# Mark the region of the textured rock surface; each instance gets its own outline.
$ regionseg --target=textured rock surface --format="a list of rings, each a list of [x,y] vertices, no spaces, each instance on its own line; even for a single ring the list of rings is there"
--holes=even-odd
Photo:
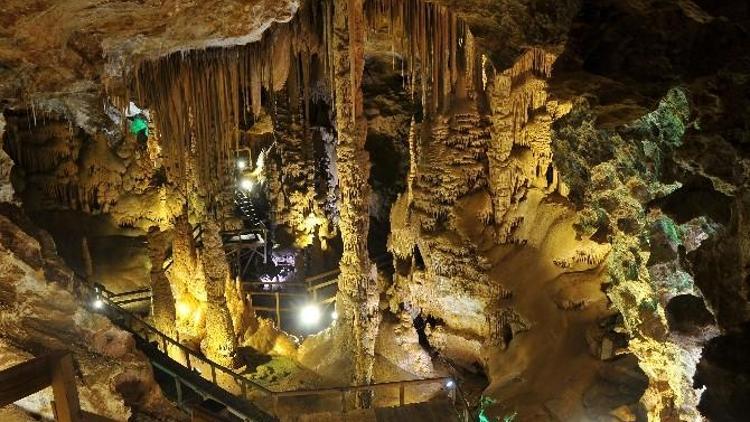
[[[54,261],[54,245],[47,240],[41,244],[4,214],[0,218],[0,288],[2,307],[0,345],[3,369],[51,350],[71,350],[75,361],[76,378],[81,404],[84,410],[117,420],[126,420],[134,414],[145,420],[179,420],[183,417],[165,400],[153,377],[150,365],[145,357],[137,350],[131,335],[116,328],[105,318],[95,314],[80,306],[76,298],[64,289],[64,273],[71,274],[70,270]],[[47,389],[16,403],[25,411],[51,418],[51,390]]]
[[[747,4],[736,1],[646,1],[440,0],[445,9],[418,2],[368,2],[368,42],[364,44],[364,17],[356,13],[321,21],[329,50],[298,21],[273,39],[294,52],[268,55],[278,66],[268,82],[251,81],[253,125],[246,132],[267,133],[269,127],[284,137],[266,176],[279,225],[286,226],[300,248],[334,236],[339,223],[343,238],[341,326],[358,334],[353,347],[359,382],[383,375],[429,373],[428,352],[449,360],[465,371],[487,373],[488,393],[499,400],[489,413],[541,419],[699,420],[698,409],[711,418],[742,418],[745,365],[739,357],[746,343],[750,314],[748,276],[748,108]],[[207,196],[197,175],[179,191],[159,184],[157,147],[140,151],[100,109],[102,85],[123,98],[120,76],[142,59],[209,45],[232,45],[255,39],[273,21],[288,21],[297,7],[295,2],[193,2],[97,3],[80,0],[27,3],[9,0],[0,31],[0,90],[11,133],[3,147],[18,165],[14,184],[24,201],[112,214],[122,225],[169,227],[188,196],[191,223],[204,219]],[[178,328],[202,338],[206,297],[222,303],[220,284],[186,276],[200,266],[185,223],[176,246],[176,291]],[[380,221],[369,231],[379,249],[387,232],[396,274],[380,299],[367,255],[368,209]],[[315,369],[343,368],[340,356],[330,353],[331,332],[325,332],[303,344],[299,359]],[[312,121],[325,136],[326,180],[304,169],[315,165],[308,132]],[[229,61],[235,49],[190,54],[188,71],[207,56]],[[247,343],[271,351],[270,335],[260,333]],[[382,164],[394,157],[382,153],[383,144],[398,152],[399,165]],[[373,162],[373,200],[368,200],[367,173]],[[402,327],[411,318],[424,324],[415,333]],[[0,155],[0,187],[9,175]],[[382,168],[398,170],[399,177],[383,177]],[[269,105],[255,100],[280,93]],[[403,349],[417,358],[406,366]],[[378,324],[379,298],[386,317]],[[364,116],[371,129],[365,146]],[[190,111],[173,121],[192,121]],[[224,127],[230,119],[213,119],[213,123]],[[361,1],[333,3],[357,7]],[[231,75],[231,65],[216,74]]]
[[[0,203],[4,203],[13,202],[14,198],[14,192],[10,177],[11,177],[11,171],[13,166],[13,162],[9,156],[5,152],[3,148],[0,148]],[[4,135],[6,122],[4,116],[0,114],[0,147],[2,147],[2,140]]]

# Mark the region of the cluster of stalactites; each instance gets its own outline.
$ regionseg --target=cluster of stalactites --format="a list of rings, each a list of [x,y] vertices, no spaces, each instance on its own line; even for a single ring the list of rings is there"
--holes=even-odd
[[[467,97],[482,89],[480,69],[472,35],[466,24],[445,7],[422,0],[367,0],[366,5],[366,15],[368,24],[371,30],[376,31],[386,26],[391,39],[393,52],[399,51],[405,58],[402,69],[412,95],[419,89],[421,93],[421,101],[425,114],[446,112],[453,98]],[[419,80],[420,87],[416,86]]]
[[[231,169],[230,160],[240,141],[240,128],[251,124],[253,117],[260,116],[264,107],[274,116],[274,92],[286,86],[290,75],[300,78],[289,84],[294,91],[292,95],[303,108],[308,104],[312,57],[319,49],[325,27],[327,3],[310,2],[289,24],[276,26],[265,34],[262,40],[251,44],[226,48],[216,48],[174,53],[156,60],[142,61],[127,79],[129,89],[124,98],[113,98],[113,102],[124,110],[131,99],[154,112],[157,130],[168,175],[173,182],[184,182],[188,171],[188,157],[196,163],[197,176],[209,195],[214,196],[224,187]],[[326,53],[321,61],[327,66]],[[306,118],[309,114],[306,109],[303,114]]]

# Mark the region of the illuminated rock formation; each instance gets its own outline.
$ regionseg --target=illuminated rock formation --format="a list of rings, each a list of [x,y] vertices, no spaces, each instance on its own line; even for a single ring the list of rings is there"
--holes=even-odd
[[[151,288],[151,317],[154,325],[158,330],[171,336],[176,336],[176,320],[175,301],[172,288],[163,267],[166,260],[170,244],[168,237],[168,233],[158,231],[158,227],[149,231],[148,240],[148,247],[151,266],[150,274]]]
[[[0,149],[0,203],[9,202],[13,202],[14,192],[10,178],[13,163],[9,156],[5,152],[3,148]],[[3,115],[0,115],[0,141],[1,141],[5,130],[5,119]],[[1,147],[3,142],[0,142],[0,148]]]
[[[25,219],[18,209],[9,213],[16,222],[4,215],[0,216],[0,290],[2,294],[3,311],[0,320],[3,335],[0,344],[3,369],[28,360],[49,350],[70,350],[76,363],[76,381],[81,406],[84,410],[116,420],[127,420],[130,416],[156,419],[179,420],[179,414],[163,397],[154,379],[152,370],[146,357],[135,348],[135,343],[131,334],[118,329],[105,317],[93,313],[79,304],[74,296],[63,287],[71,275],[71,270],[62,264],[56,254],[55,246],[47,234],[36,229],[32,232],[33,223]],[[29,412],[52,418],[51,391],[46,389],[13,405]],[[43,240],[38,241],[32,234]]]
[[[237,343],[232,317],[229,312],[225,291],[226,284],[230,279],[218,227],[214,222],[209,221],[204,225],[203,240],[203,247],[200,255],[200,259],[205,278],[206,299],[205,304],[206,313],[205,320],[205,335],[200,347],[209,358],[224,365],[231,366],[233,356]]]
[[[378,311],[379,296],[376,283],[371,274],[367,243],[367,236],[369,224],[369,200],[370,188],[368,184],[369,166],[368,155],[364,148],[367,128],[363,112],[362,83],[364,60],[365,26],[363,0],[336,0],[334,6],[332,51],[335,92],[334,96],[338,138],[336,146],[336,165],[341,195],[339,227],[344,245],[340,264],[339,289],[336,307],[339,317],[337,324],[338,334],[345,353],[353,357],[353,384],[358,385],[371,383],[376,339],[380,318]],[[369,398],[360,396],[360,405],[367,406]]]
[[[748,215],[748,106],[747,7],[741,1],[417,0],[337,0],[298,2],[293,0],[120,2],[6,0],[0,24],[0,134],[0,202],[16,200],[40,223],[50,212],[107,219],[122,233],[148,240],[153,298],[150,321],[185,345],[225,364],[242,366],[243,349],[293,360],[318,373],[314,383],[340,385],[450,374],[476,405],[482,394],[496,401],[482,410],[489,417],[548,420],[701,420],[741,420],[747,415],[745,347],[750,337]],[[269,211],[269,245],[292,246],[296,278],[331,269],[341,251],[336,323],[300,344],[267,322],[256,320],[238,279],[233,280],[221,246],[220,228],[243,226],[233,213],[237,149],[264,159],[264,165],[249,170],[259,187],[251,196]],[[147,138],[129,133],[130,101],[149,115]],[[22,246],[8,256],[37,260],[37,248],[16,233],[1,243]],[[60,255],[76,262],[82,242],[59,243]],[[2,311],[0,318],[34,328],[40,323]],[[58,270],[44,276],[64,284]],[[16,284],[37,273],[8,279]],[[125,417],[118,403],[111,415]]]

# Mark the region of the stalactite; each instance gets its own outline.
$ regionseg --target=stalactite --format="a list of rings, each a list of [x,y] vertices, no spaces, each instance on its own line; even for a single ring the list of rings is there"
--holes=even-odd
[[[119,109],[125,109],[129,103],[131,90],[138,105],[155,111],[156,124],[164,157],[164,164],[171,181],[184,186],[187,175],[187,157],[195,157],[197,174],[209,197],[215,196],[226,184],[233,150],[238,146],[240,124],[248,120],[248,115],[261,116],[264,100],[271,104],[270,114],[274,116],[273,103],[275,92],[284,86],[289,72],[289,50],[303,61],[301,86],[302,98],[309,98],[309,57],[320,50],[322,36],[328,36],[326,23],[319,20],[318,4],[307,4],[290,23],[274,27],[258,42],[242,46],[178,52],[156,60],[145,60],[137,65],[130,76],[124,79],[132,81],[125,86],[133,88],[112,96],[112,101]]]
[[[471,34],[466,24],[443,6],[422,0],[368,0],[365,5],[368,26],[373,30],[378,30],[385,24],[395,50],[397,47],[405,58],[410,90],[413,96],[419,79],[421,100],[424,112],[428,114],[447,112],[452,98],[468,94],[477,87],[472,83],[467,84],[465,80],[473,81],[474,64],[476,52]]]

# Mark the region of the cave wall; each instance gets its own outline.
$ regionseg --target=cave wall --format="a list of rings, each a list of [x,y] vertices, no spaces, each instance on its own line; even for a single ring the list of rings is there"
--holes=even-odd
[[[697,419],[698,385],[707,386],[705,410],[713,413],[733,390],[717,381],[722,354],[713,350],[698,364],[703,343],[727,345],[727,357],[741,345],[748,317],[747,170],[747,62],[743,21],[748,7],[740,2],[572,1],[443,1],[432,17],[410,15],[410,42],[397,27],[401,40],[375,45],[378,52],[409,47],[399,62],[405,89],[424,110],[396,110],[398,123],[373,125],[407,145],[410,156],[405,192],[396,198],[390,213],[390,240],[396,275],[385,296],[392,314],[429,317],[436,321],[425,334],[431,347],[468,369],[479,367],[490,375],[490,392],[501,399],[497,413],[544,403],[543,413],[561,418],[618,411],[622,419],[647,412],[650,420]],[[190,48],[234,44],[256,39],[272,22],[289,21],[297,7],[295,2],[204,3],[165,2],[134,9],[128,4],[112,6],[103,19],[92,19],[83,2],[40,2],[28,11],[11,0],[1,34],[23,42],[2,44],[0,55],[11,67],[0,67],[0,93],[13,135],[5,137],[4,148],[26,173],[15,186],[21,198],[36,190],[53,205],[110,213],[120,224],[167,227],[183,210],[179,192],[151,185],[158,158],[111,134],[116,128],[98,109],[102,85],[111,99],[124,91],[122,73],[133,63]],[[354,72],[339,61],[336,112],[345,146],[334,161],[343,202],[333,188],[316,193],[306,167],[312,165],[300,108],[276,130],[285,135],[281,166],[272,171],[277,212],[306,244],[323,213],[316,195],[340,206],[347,256],[342,285],[357,295],[361,318],[373,319],[375,295],[367,254],[367,184],[360,176],[367,163],[361,119],[349,123],[346,79],[359,89],[359,61]],[[628,372],[630,395],[621,402],[606,402],[606,385],[617,371]],[[295,72],[287,55],[277,51],[279,70],[264,87],[273,96]],[[205,201],[195,174],[189,186],[192,224],[203,219]],[[542,386],[543,380],[582,372],[591,373],[561,398],[559,383]],[[554,358],[580,356],[560,373],[547,369]],[[362,107],[357,100],[352,114],[377,122],[376,107]],[[40,24],[53,28],[68,23],[51,37],[29,37]],[[458,16],[472,29],[458,36],[449,28]],[[282,111],[299,106],[299,95],[279,98]],[[577,342],[545,342],[551,333]],[[439,52],[425,57],[428,36]],[[704,372],[697,385],[691,385],[696,365]],[[374,335],[366,335],[366,354],[373,352]],[[57,4],[59,16],[40,13]],[[39,51],[54,51],[58,61],[49,60]],[[526,403],[515,396],[535,390]],[[339,60],[346,57],[346,48],[338,47]],[[0,164],[0,180],[9,174]],[[367,323],[370,334],[379,324]],[[252,90],[261,97],[257,80]]]
[[[163,396],[156,382],[148,359],[136,349],[133,336],[115,327],[108,319],[85,308],[67,288],[73,273],[57,255],[54,243],[49,235],[35,227],[18,208],[3,203],[0,218],[0,293],[2,306],[0,343],[2,367],[6,368],[52,350],[68,350],[72,353],[76,369],[76,381],[81,407],[86,411],[117,420],[124,420],[136,415],[147,419],[168,420],[181,420],[181,416]],[[52,390],[47,388],[14,404],[24,412],[52,419]]]

